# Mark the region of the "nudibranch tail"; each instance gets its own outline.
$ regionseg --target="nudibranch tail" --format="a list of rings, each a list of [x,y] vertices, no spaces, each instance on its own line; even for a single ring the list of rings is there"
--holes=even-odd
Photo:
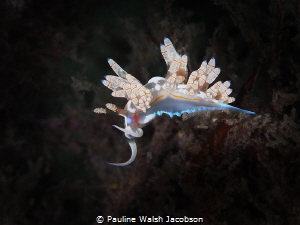
[[[108,164],[116,166],[126,166],[132,163],[135,159],[137,154],[137,150],[136,143],[134,139],[129,139],[128,142],[130,146],[131,150],[132,153],[130,158],[127,162],[121,163],[113,163],[107,162]]]
[[[188,59],[187,55],[181,55],[177,52],[169,38],[164,38],[164,43],[160,47],[161,53],[167,65],[167,72],[165,77],[152,77],[145,86],[136,78],[124,70],[113,59],[108,59],[109,65],[118,76],[107,75],[102,82],[106,87],[112,90],[112,96],[126,98],[128,101],[124,109],[120,108],[115,105],[110,103],[106,104],[106,108],[124,117],[124,128],[114,125],[113,126],[125,133],[132,151],[132,156],[126,163],[108,163],[111,165],[123,166],[128,165],[135,159],[137,150],[134,139],[143,135],[142,127],[146,125],[158,115],[166,114],[171,117],[176,116],[180,116],[184,113],[192,113],[197,111],[226,110],[226,109],[251,114],[256,114],[250,111],[241,109],[227,104],[234,102],[236,98],[228,96],[233,92],[230,86],[230,81],[223,82],[219,81],[215,82],[216,79],[221,72],[220,68],[215,68],[215,58],[212,58],[208,61],[203,61],[198,69],[194,71],[188,77],[188,69],[187,67]],[[103,108],[97,108],[93,112],[105,114],[107,110]]]
[[[230,109],[230,110],[244,113],[251,114],[257,114],[254,112],[242,109],[229,105],[224,104],[224,108]]]

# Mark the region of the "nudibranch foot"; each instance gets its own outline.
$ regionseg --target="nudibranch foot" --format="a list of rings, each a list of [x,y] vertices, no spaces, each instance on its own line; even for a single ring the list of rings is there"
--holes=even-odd
[[[102,82],[106,87],[112,90],[112,96],[117,97],[126,98],[128,101],[123,109],[111,103],[106,104],[106,108],[120,115],[125,118],[124,128],[114,125],[113,126],[125,133],[132,152],[130,159],[124,163],[109,163],[110,165],[121,166],[129,165],[135,159],[137,152],[136,144],[134,139],[143,135],[142,127],[146,126],[150,122],[157,116],[161,116],[163,114],[167,114],[171,117],[176,116],[180,116],[184,113],[193,113],[199,111],[207,111],[216,110],[223,111],[228,110],[251,114],[256,113],[246,110],[240,109],[229,104],[235,101],[235,98],[229,96],[232,92],[230,81],[220,82],[222,81],[215,82],[215,80],[221,72],[220,68],[215,68],[215,58],[212,58],[208,61],[203,61],[199,68],[192,72],[188,77],[188,70],[187,66],[188,58],[186,55],[181,55],[177,52],[172,43],[168,38],[164,38],[164,43],[160,47],[161,53],[167,65],[167,72],[165,77],[154,77],[149,80],[147,84],[143,85],[140,81],[120,67],[114,60],[108,59],[109,65],[117,75],[107,75]],[[103,108],[96,108],[94,112],[103,114],[107,114],[107,110]]]
[[[128,142],[130,146],[131,150],[132,153],[130,158],[127,162],[121,163],[113,163],[107,162],[108,164],[116,166],[126,166],[132,163],[135,159],[137,154],[137,150],[136,143],[134,139],[129,139]]]

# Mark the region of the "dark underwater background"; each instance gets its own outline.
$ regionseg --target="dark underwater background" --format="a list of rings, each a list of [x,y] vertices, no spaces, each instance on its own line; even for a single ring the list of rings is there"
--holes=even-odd
[[[267,225],[300,224],[300,132],[299,128],[300,50],[300,2],[296,0],[249,0],[161,1],[47,0],[1,0],[0,6],[0,225],[19,224],[96,224],[96,216],[131,217],[145,216],[202,217],[205,224],[221,225],[234,224],[262,224]],[[230,80],[236,100],[232,105],[246,110],[255,111],[255,115],[219,112],[202,112],[171,118],[166,115],[157,118],[144,129],[144,136],[137,139],[138,153],[136,160],[127,167],[114,167],[105,162],[125,162],[130,156],[130,149],[123,133],[114,128],[113,124],[123,127],[123,118],[112,114],[100,115],[93,112],[93,108],[104,107],[108,101],[124,108],[126,100],[111,97],[109,90],[101,82],[105,75],[114,74],[107,62],[107,57],[112,58],[128,72],[136,77],[144,84],[153,76],[164,76],[167,70],[159,48],[165,36],[170,38],[179,53],[188,55],[188,67],[190,72],[199,68],[201,62],[214,56],[221,73],[217,80],[223,81]]]

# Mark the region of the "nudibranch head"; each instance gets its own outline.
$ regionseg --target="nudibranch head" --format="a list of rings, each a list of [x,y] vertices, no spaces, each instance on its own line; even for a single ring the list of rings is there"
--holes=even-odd
[[[240,109],[227,104],[232,103],[235,99],[229,96],[232,91],[229,80],[224,82],[219,81],[210,86],[218,76],[221,70],[215,67],[215,59],[211,58],[209,62],[203,61],[200,67],[188,76],[187,62],[188,60],[187,56],[178,54],[170,40],[165,37],[164,42],[160,47],[162,55],[168,67],[167,73],[165,77],[154,77],[149,80],[147,84],[142,85],[139,80],[124,70],[112,59],[108,59],[108,63],[117,75],[107,75],[102,82],[106,87],[112,90],[112,96],[126,98],[128,101],[123,110],[112,103],[106,103],[106,108],[124,117],[125,121],[124,128],[114,125],[113,126],[122,131],[129,140],[129,144],[131,148],[132,154],[131,158],[125,163],[108,163],[112,165],[121,166],[128,165],[135,160],[137,150],[134,138],[141,137],[143,133],[142,127],[146,125],[150,122],[158,115],[166,114],[171,117],[175,116],[180,116],[184,113],[192,113],[197,111],[220,110],[228,109],[245,113],[254,114],[254,112]],[[98,108],[93,111],[99,113],[107,113],[106,109],[102,108]]]

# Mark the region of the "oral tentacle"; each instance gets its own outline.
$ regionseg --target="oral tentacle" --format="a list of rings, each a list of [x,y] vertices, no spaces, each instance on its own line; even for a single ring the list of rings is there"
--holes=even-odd
[[[134,132],[130,130],[125,128],[125,129],[115,125],[111,125],[113,126],[121,131],[125,133],[126,137],[130,139],[133,138],[140,137],[144,134],[143,133],[142,129],[138,128],[136,132]]]
[[[129,147],[130,145],[131,151],[132,153],[130,158],[127,162],[121,163],[113,163],[107,162],[108,164],[116,166],[126,166],[130,164],[135,160],[137,153],[137,148],[136,143],[134,139],[129,139],[128,141]]]

